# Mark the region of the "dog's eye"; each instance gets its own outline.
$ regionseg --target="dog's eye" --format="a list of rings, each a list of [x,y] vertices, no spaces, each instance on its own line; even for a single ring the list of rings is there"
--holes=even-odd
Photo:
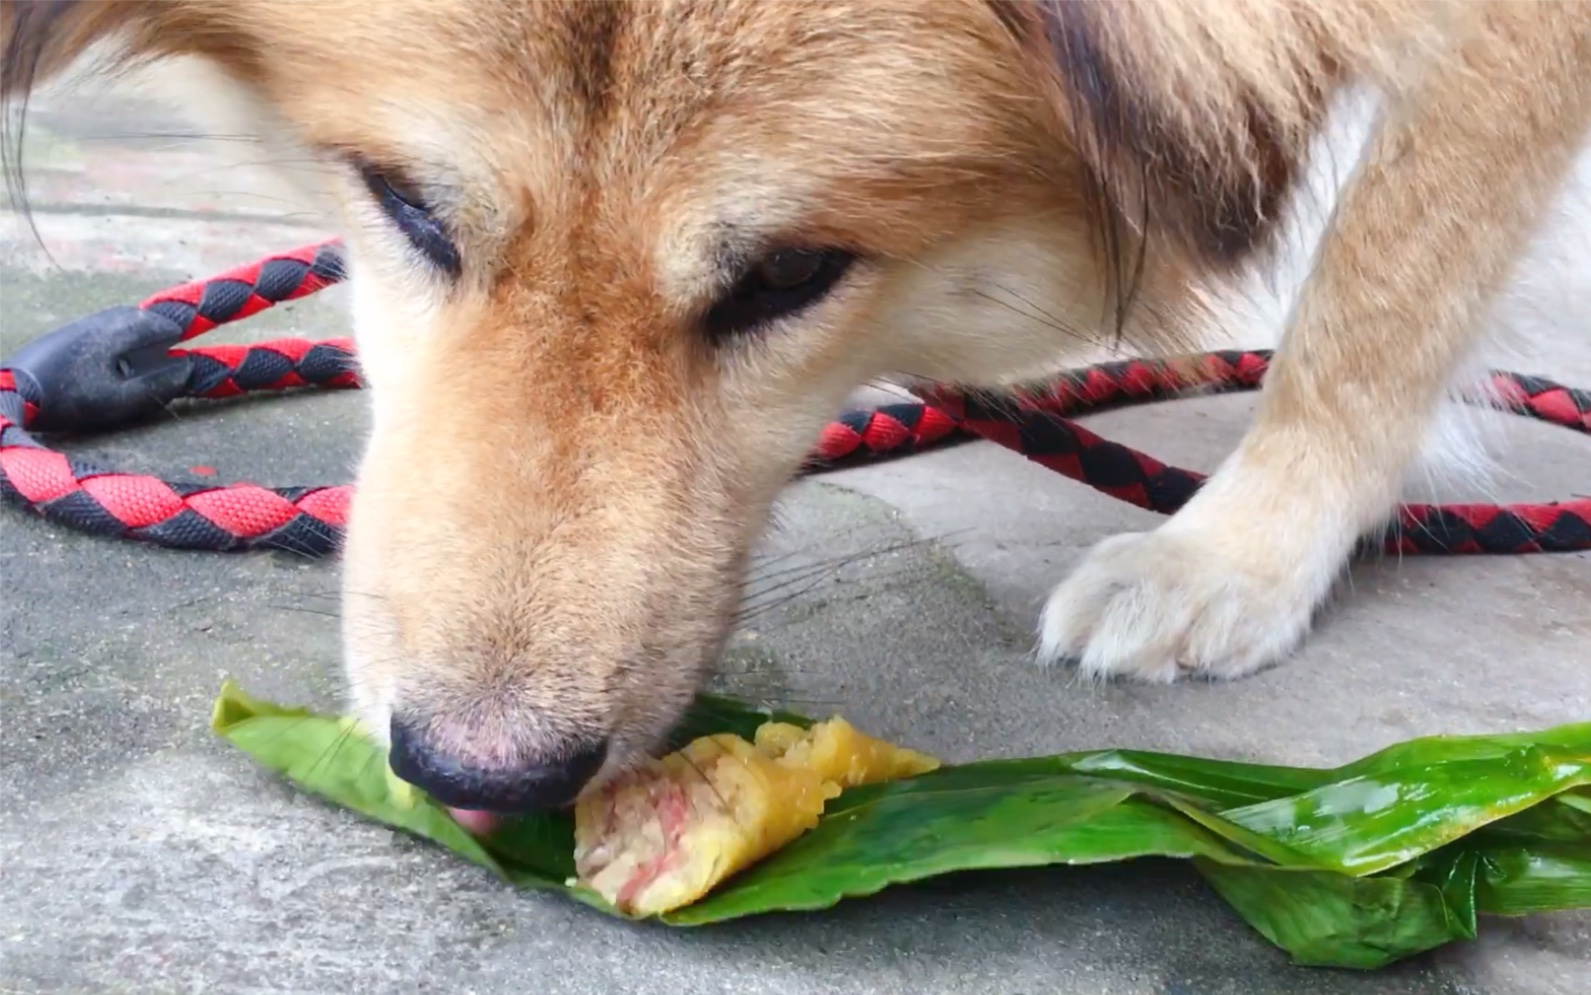
[[[818,251],[799,249],[777,250],[758,262],[751,274],[763,288],[772,291],[788,291],[810,282],[822,272],[825,261],[825,255]]]
[[[706,331],[716,341],[722,341],[731,336],[755,329],[777,319],[795,314],[817,302],[836,286],[856,259],[855,253],[837,249],[785,248],[773,251],[759,259],[733,287],[708,310],[705,320]]]
[[[457,278],[462,270],[457,249],[443,224],[437,218],[421,192],[413,185],[396,174],[361,165],[359,169],[362,180],[383,211],[413,245],[427,260],[452,277]]]

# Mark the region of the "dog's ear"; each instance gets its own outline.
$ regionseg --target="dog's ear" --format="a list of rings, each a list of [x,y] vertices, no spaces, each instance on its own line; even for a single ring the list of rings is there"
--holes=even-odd
[[[149,0],[8,0],[0,5],[0,101],[24,100],[32,89],[57,74],[97,44],[113,40],[122,42],[129,54],[137,54],[153,42],[152,32],[160,17],[163,4]]]
[[[1163,237],[1201,269],[1218,272],[1240,263],[1266,244],[1282,201],[1299,173],[1301,146],[1320,114],[1319,78],[1330,69],[1323,54],[1312,50],[1303,24],[1284,23],[1274,12],[1258,14],[1261,26],[1209,22],[1238,18],[1255,5],[1098,3],[1093,0],[986,0],[1052,90],[1064,126],[1123,237]]]
[[[28,214],[23,190],[20,147],[28,99],[34,88],[51,78],[99,43],[118,35],[125,39],[128,52],[137,48],[137,39],[158,4],[136,0],[115,3],[108,0],[3,0],[0,4],[0,116],[0,165],[13,205]]]
[[[225,64],[236,73],[247,69],[256,50],[229,23],[230,5],[213,0],[0,0],[0,147],[0,163],[12,202],[27,214],[21,172],[21,144],[28,100],[33,91],[92,51],[104,61],[96,61],[96,69],[113,69],[163,57],[189,54],[208,56]]]

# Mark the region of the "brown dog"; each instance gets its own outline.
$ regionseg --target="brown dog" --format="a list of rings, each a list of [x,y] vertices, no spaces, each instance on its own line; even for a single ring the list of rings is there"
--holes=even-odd
[[[748,546],[818,430],[860,382],[893,373],[993,385],[1079,359],[1103,334],[1142,354],[1193,349],[1213,293],[1274,251],[1277,224],[1334,98],[1354,86],[1380,95],[1380,121],[1313,262],[1248,436],[1196,499],[1157,531],[1105,540],[1054,593],[1042,618],[1041,657],[1076,660],[1086,673],[1167,681],[1185,673],[1237,677],[1282,657],[1301,639],[1359,537],[1383,524],[1441,402],[1476,345],[1484,313],[1561,185],[1591,119],[1591,3],[1323,0],[687,2],[474,2],[470,0],[129,0],[125,2],[5,2],[3,92],[12,99],[101,42],[123,58],[192,60],[260,138],[312,157],[351,247],[355,323],[375,414],[346,548],[346,654],[354,705],[377,729],[392,729],[394,766],[455,806],[509,811],[564,803],[587,781],[652,749],[704,678],[736,609]]]

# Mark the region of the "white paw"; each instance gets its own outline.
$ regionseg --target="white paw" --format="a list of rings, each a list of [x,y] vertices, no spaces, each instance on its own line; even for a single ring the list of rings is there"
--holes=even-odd
[[[1051,594],[1042,615],[1039,654],[1042,663],[1074,662],[1084,676],[1097,679],[1119,676],[1167,684],[1183,677],[1238,678],[1278,661],[1300,643],[1340,564],[1328,550],[1298,557],[1278,547],[1256,543],[1231,530],[1212,538],[1201,532],[1177,529],[1170,523],[1156,532],[1118,535],[1095,546],[1074,573]]]

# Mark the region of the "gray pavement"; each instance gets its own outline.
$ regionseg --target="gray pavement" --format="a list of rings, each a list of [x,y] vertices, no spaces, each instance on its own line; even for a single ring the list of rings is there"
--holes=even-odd
[[[1486,921],[1482,938],[1370,975],[1296,968],[1241,923],[1189,869],[1173,863],[983,875],[890,892],[818,915],[772,917],[689,932],[622,924],[558,898],[517,892],[442,853],[293,793],[208,735],[209,704],[225,674],[263,695],[335,708],[339,693],[335,565],[276,555],[183,554],[85,538],[6,509],[0,528],[0,992],[275,992],[824,993],[1493,993],[1591,992],[1591,914]],[[1384,561],[1360,567],[1306,649],[1288,665],[1230,685],[1086,687],[1028,664],[1031,627],[1043,595],[1093,541],[1155,520],[989,446],[975,445],[793,486],[767,548],[782,567],[845,558],[844,568],[755,617],[726,660],[721,686],[819,711],[841,711],[862,727],[955,759],[1123,745],[1293,763],[1338,763],[1412,735],[1526,728],[1591,716],[1591,557]],[[178,120],[116,91],[39,101],[30,125],[29,184],[48,257],[14,216],[0,216],[0,353],[66,320],[323,234],[267,191],[259,164],[219,166],[228,143],[183,138]],[[204,463],[226,478],[281,484],[347,480],[364,417],[358,396],[328,394],[188,411],[154,426],[73,442],[72,453],[115,466],[179,476]],[[1094,418],[1102,432],[1185,465],[1208,469],[1235,443],[1253,400],[1239,397],[1180,402]],[[1591,492],[1591,445],[1560,430],[1509,423],[1499,430],[1514,443],[1499,490],[1515,500]],[[337,289],[212,335],[218,339],[343,333],[342,294]],[[1591,334],[1560,343],[1532,370],[1591,385]],[[1565,325],[1591,330],[1591,273],[1559,291]]]

